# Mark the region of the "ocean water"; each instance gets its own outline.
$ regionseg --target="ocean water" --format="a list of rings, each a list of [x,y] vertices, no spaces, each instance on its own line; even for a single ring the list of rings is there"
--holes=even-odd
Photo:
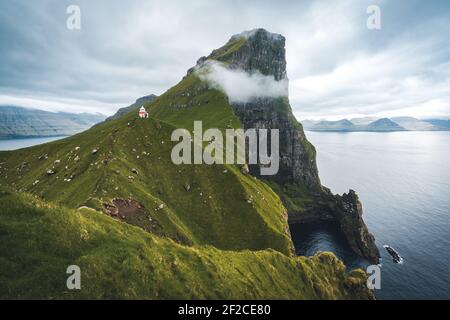
[[[365,223],[374,235],[382,256],[381,290],[375,292],[378,299],[450,299],[450,132],[407,132],[385,133],[328,133],[306,132],[308,138],[316,147],[318,154],[318,166],[322,184],[330,188],[335,193],[348,192],[349,188],[354,189],[359,195],[363,205]],[[366,262],[352,253],[333,225],[321,227],[313,224],[312,226],[292,226],[291,229],[298,254],[311,255],[318,251],[334,251],[349,267],[366,266]],[[403,264],[395,264],[383,247],[386,244],[394,247],[405,260]]]
[[[32,146],[46,143],[54,141],[65,138],[65,136],[60,136],[56,137],[34,138],[12,139],[0,140],[0,151],[6,151],[15,150]]]

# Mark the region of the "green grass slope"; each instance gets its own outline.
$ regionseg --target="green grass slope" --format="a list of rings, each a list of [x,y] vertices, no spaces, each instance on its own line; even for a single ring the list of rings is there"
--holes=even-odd
[[[0,196],[0,299],[192,299],[350,299],[371,298],[371,294],[364,286],[366,275],[361,270],[346,274],[343,265],[332,254],[324,253],[311,258],[290,258],[274,250],[256,251],[222,251],[212,247],[184,246],[168,239],[164,239],[125,223],[120,223],[102,213],[86,209],[75,210],[44,202],[29,194],[17,194],[2,190]],[[67,275],[66,270],[69,265],[78,265],[81,269],[81,290],[69,291],[66,286]]]
[[[17,151],[0,153],[0,184],[37,195],[43,199],[53,201],[73,209],[85,206],[105,211],[105,204],[113,204],[114,199],[120,199],[138,202],[141,208],[121,219],[158,235],[166,236],[185,244],[211,245],[221,249],[234,250],[248,249],[255,250],[271,248],[290,255],[293,248],[288,232],[286,212],[277,195],[264,183],[241,173],[237,166],[174,165],[170,158],[171,150],[175,143],[170,141],[170,136],[175,127],[165,122],[153,119],[138,119],[134,112],[121,118],[101,125],[73,137],[47,144]],[[225,109],[228,105],[211,103],[212,108]],[[221,93],[207,92],[212,95]]]
[[[147,104],[152,117],[168,123],[178,128],[184,128],[192,131],[193,127],[194,121],[202,121],[204,130],[210,128],[217,128],[221,130],[228,128],[241,128],[242,126],[239,120],[235,115],[232,108],[229,103],[227,98],[221,91],[212,89],[194,73],[188,75],[178,84],[170,89],[152,103]]]
[[[217,128],[223,131],[228,128],[242,128],[242,124],[236,115],[225,94],[219,90],[210,88],[208,84],[200,79],[195,72],[189,72],[184,79],[153,102],[145,104],[146,108],[150,111],[152,117],[168,123],[178,128],[185,128],[192,132],[194,121],[202,121],[204,131],[210,128]],[[273,181],[265,181],[282,198],[284,205],[289,212],[294,212],[307,218],[310,214],[307,209],[313,200],[312,191],[317,193],[317,189],[311,190],[306,186],[298,184],[281,185]],[[226,65],[228,60],[246,41],[242,36],[231,39],[225,46],[213,51],[206,59],[214,60]],[[290,124],[304,135],[303,128],[293,115],[288,97],[281,97],[276,100],[274,108],[271,112],[279,118],[287,117]],[[316,148],[305,138],[300,141],[306,151],[310,163],[316,163]],[[287,141],[280,140],[280,145],[291,145]]]

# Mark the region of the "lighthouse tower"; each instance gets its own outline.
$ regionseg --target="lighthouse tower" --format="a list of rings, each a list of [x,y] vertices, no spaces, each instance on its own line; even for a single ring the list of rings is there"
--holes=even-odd
[[[139,111],[139,117],[142,118],[148,118],[149,116],[145,108],[143,107],[145,106],[141,106],[140,110]]]

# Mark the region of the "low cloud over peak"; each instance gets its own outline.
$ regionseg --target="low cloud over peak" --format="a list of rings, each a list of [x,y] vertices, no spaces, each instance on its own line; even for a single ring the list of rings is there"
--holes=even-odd
[[[228,97],[231,102],[246,103],[257,97],[265,98],[266,97],[277,97],[288,96],[288,86],[289,84],[287,79],[276,81],[274,76],[265,76],[258,72],[250,74],[242,70],[232,70],[225,67],[218,62],[212,61],[207,61],[196,71],[198,75],[202,80],[207,81],[210,87],[223,91]]]

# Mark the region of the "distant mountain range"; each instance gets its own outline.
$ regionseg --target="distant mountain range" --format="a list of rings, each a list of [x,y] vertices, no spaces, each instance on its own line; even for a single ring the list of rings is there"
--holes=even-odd
[[[35,109],[31,109],[14,106],[0,106],[0,139],[35,137],[40,137],[61,136],[72,135],[83,131],[91,127],[95,124],[104,120],[106,116],[98,113],[96,114],[83,113],[77,114],[60,112],[56,113]]]
[[[367,117],[365,118],[344,119],[336,121],[329,121],[325,120],[317,121],[307,120],[301,121],[305,130],[314,131],[343,132],[355,132],[359,131],[378,132],[412,131],[450,131],[450,120],[436,119],[432,119],[422,120],[411,117],[405,117],[383,118],[379,119],[372,117]]]

